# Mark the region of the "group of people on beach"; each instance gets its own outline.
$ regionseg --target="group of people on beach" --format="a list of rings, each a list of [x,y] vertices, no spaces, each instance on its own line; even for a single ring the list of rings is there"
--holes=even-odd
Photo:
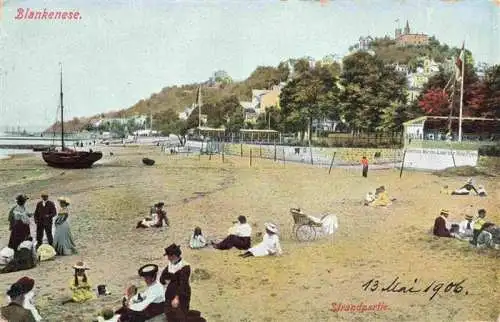
[[[500,228],[496,224],[485,220],[486,214],[486,209],[479,209],[476,217],[466,213],[462,221],[453,223],[448,221],[450,211],[446,209],[441,209],[439,216],[434,220],[433,235],[439,237],[454,238],[470,242],[470,244],[478,248],[487,248],[500,249]]]
[[[59,206],[59,212],[56,206],[48,197],[48,193],[45,192],[41,194],[41,199],[37,204],[34,212],[29,212],[25,203],[30,199],[25,195],[21,194],[16,197],[16,205],[11,208],[9,212],[8,218],[10,234],[8,245],[0,251],[0,265],[4,266],[0,271],[0,273],[5,273],[28,269],[35,267],[37,262],[50,259],[57,255],[71,255],[77,253],[76,247],[73,238],[68,221],[70,200],[65,197],[58,198]],[[36,232],[32,234],[31,229],[31,222],[34,221]],[[48,243],[43,245],[44,234]],[[33,240],[32,235],[36,235],[36,240]]]

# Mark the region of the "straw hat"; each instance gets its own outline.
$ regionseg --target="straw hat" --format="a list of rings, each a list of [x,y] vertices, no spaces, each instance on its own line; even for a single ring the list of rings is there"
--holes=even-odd
[[[50,196],[49,195],[46,191],[42,191],[44,192],[41,192],[40,196],[41,194],[41,197],[47,196],[46,197]]]
[[[440,212],[440,214],[443,214],[450,215],[450,211],[446,209],[441,209]]]
[[[79,270],[87,270],[91,269],[82,261],[80,261],[76,263],[77,264],[73,266],[74,269]]]
[[[472,220],[473,218],[473,216],[468,214],[466,214],[465,217],[466,220]]]
[[[72,204],[71,203],[69,198],[65,197],[59,197],[58,200],[59,202],[63,202],[67,204],[68,205]]]
[[[278,229],[276,225],[272,223],[265,223],[265,228],[270,231],[276,234],[278,233]]]

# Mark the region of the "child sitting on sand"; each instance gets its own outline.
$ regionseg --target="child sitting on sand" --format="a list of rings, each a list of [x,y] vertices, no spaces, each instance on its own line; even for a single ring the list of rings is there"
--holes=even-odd
[[[86,301],[94,298],[95,296],[87,277],[86,272],[89,268],[82,262],[78,262],[74,267],[74,276],[70,283],[70,288],[72,292],[72,296],[71,299],[64,301],[63,305],[71,302],[76,303],[82,303]]]
[[[196,227],[194,230],[194,232],[190,240],[190,248],[193,249],[199,249],[203,248],[207,246],[207,242],[204,236],[203,235],[200,227]]]

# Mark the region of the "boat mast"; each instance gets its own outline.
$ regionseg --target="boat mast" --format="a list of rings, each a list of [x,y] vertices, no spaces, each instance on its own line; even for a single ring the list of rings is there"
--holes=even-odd
[[[60,63],[59,62],[60,66],[60,99],[61,119],[61,142],[62,150],[63,152],[65,148],[64,141],[64,125],[63,100],[62,78],[62,64]]]

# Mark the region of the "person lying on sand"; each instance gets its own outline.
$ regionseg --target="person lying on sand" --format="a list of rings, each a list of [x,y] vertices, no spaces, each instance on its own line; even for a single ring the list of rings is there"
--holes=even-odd
[[[115,312],[114,320],[110,321],[131,322],[143,322],[160,315],[164,314],[165,308],[165,291],[163,285],[157,281],[158,270],[158,266],[154,264],[148,264],[141,267],[138,271],[138,275],[143,278],[147,286],[144,292],[141,293],[137,292],[137,288],[134,286],[128,288],[122,302],[122,307]]]
[[[171,226],[166,212],[163,208],[164,206],[164,202],[159,202],[153,206],[150,211],[150,217],[145,218],[137,224],[136,228],[158,228],[163,227],[164,222],[167,227]]]
[[[447,219],[450,213],[449,210],[443,209],[441,209],[440,214],[435,220],[434,226],[433,229],[433,235],[437,236],[438,237],[446,237],[453,238],[454,234],[448,230],[447,225]]]
[[[199,249],[203,248],[207,246],[207,242],[204,236],[203,235],[200,227],[196,227],[194,230],[193,234],[190,239],[190,243],[189,244],[191,249]]]
[[[89,283],[86,271],[90,269],[85,263],[80,261],[81,262],[77,262],[75,266],[73,266],[74,271],[74,275],[70,283],[70,288],[72,292],[72,296],[71,299],[67,300],[62,303],[63,305],[69,303],[81,303],[95,298],[95,294],[92,290],[91,284]]]
[[[478,191],[473,184],[472,178],[470,178],[466,181],[465,185],[458,189],[457,189],[450,194],[455,195],[469,195],[471,190],[472,190],[477,194],[475,195],[479,195],[479,193]]]
[[[252,227],[248,224],[245,216],[239,216],[237,221],[232,223],[236,224],[229,230],[229,235],[225,239],[218,243],[211,241],[211,243],[215,249],[224,250],[230,249],[234,247],[240,250],[245,250],[249,249],[251,245],[251,241]]]
[[[273,255],[281,255],[282,251],[278,234],[278,229],[276,225],[271,223],[266,223],[265,228],[266,232],[263,237],[263,241],[257,245],[251,248],[246,252],[238,256],[245,258],[248,257],[256,256],[254,257]]]

